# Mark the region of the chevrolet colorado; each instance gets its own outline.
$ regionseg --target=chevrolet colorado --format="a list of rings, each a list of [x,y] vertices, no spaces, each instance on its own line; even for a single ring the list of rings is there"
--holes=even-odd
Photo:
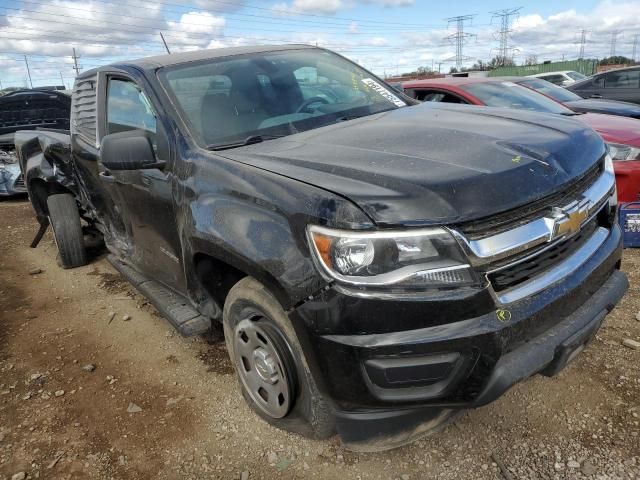
[[[279,427],[322,438],[338,433],[349,448],[364,450],[390,449],[443,426],[459,412],[492,402],[516,383],[535,374],[554,375],[582,350],[629,286],[621,270],[621,232],[615,221],[616,193],[611,160],[599,135],[570,118],[511,110],[420,105],[345,58],[323,49],[292,45],[248,47],[181,53],[113,64],[82,73],[74,84],[70,135],[59,131],[19,132],[15,139],[30,198],[41,227],[33,246],[51,224],[63,268],[86,264],[83,232],[99,230],[110,253],[109,260],[184,335],[204,334],[220,321],[244,398],[260,417]]]

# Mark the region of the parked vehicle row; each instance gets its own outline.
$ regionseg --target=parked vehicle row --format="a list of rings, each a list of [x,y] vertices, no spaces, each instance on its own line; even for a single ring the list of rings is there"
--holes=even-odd
[[[323,438],[338,433],[349,448],[372,451],[395,447],[441,427],[463,411],[491,403],[518,382],[536,374],[555,375],[587,345],[629,286],[620,268],[622,235],[616,220],[617,203],[613,163],[601,136],[571,115],[557,115],[513,109],[420,104],[351,61],[321,48],[290,45],[230,48],[174,54],[114,64],[83,72],[76,80],[72,98],[71,131],[17,132],[16,146],[41,234],[51,224],[63,267],[84,265],[83,227],[102,233],[113,266],[132,282],[183,335],[206,334],[215,322],[220,322],[244,398],[256,414],[277,427]],[[456,96],[439,91],[440,100]]]
[[[640,120],[618,116],[595,113],[577,113],[567,108],[550,94],[554,86],[541,80],[524,77],[464,77],[462,78],[445,78],[406,82],[402,86],[410,96],[424,102],[452,103],[534,111],[554,115],[570,116],[592,128],[601,135],[607,143],[614,165],[617,181],[618,197],[620,201],[627,202],[638,200],[640,192]]]

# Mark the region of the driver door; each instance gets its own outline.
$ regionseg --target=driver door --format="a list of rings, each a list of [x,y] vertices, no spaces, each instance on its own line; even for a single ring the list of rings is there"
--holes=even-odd
[[[173,164],[171,151],[164,128],[158,124],[156,110],[143,90],[133,79],[118,75],[106,75],[105,103],[106,107],[102,140],[114,134],[121,137],[129,132],[133,136],[139,135],[148,139],[152,147],[155,162],[140,168],[128,168],[125,163],[131,160],[131,152],[123,151],[122,167],[107,169],[101,177],[103,182],[110,184],[114,199],[125,219],[131,247],[126,260],[147,277],[160,282],[178,291],[184,291],[184,279],[181,250],[172,194],[174,177],[170,171]]]

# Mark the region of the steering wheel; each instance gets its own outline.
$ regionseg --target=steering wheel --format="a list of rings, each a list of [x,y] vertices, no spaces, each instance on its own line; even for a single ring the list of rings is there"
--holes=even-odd
[[[297,113],[302,113],[311,105],[315,103],[318,103],[329,104],[329,101],[322,97],[318,96],[315,96],[308,99],[301,104],[298,108],[296,112]]]

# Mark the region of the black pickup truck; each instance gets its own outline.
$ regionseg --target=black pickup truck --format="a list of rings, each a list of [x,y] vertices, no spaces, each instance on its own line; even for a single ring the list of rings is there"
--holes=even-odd
[[[349,448],[376,450],[398,446],[447,423],[461,411],[492,402],[516,383],[535,374],[554,375],[582,350],[629,286],[621,270],[621,232],[615,221],[617,201],[611,160],[599,135],[570,118],[511,110],[451,105],[418,105],[348,59],[325,50],[306,46],[260,46],[182,53],[104,66],[79,75],[72,95],[71,132],[19,132],[15,140],[30,196],[42,231],[51,223],[64,268],[87,263],[82,234],[91,228],[103,235],[111,263],[156,306],[183,335],[204,334],[220,321],[245,400],[259,415],[276,426],[316,437],[339,434]]]

